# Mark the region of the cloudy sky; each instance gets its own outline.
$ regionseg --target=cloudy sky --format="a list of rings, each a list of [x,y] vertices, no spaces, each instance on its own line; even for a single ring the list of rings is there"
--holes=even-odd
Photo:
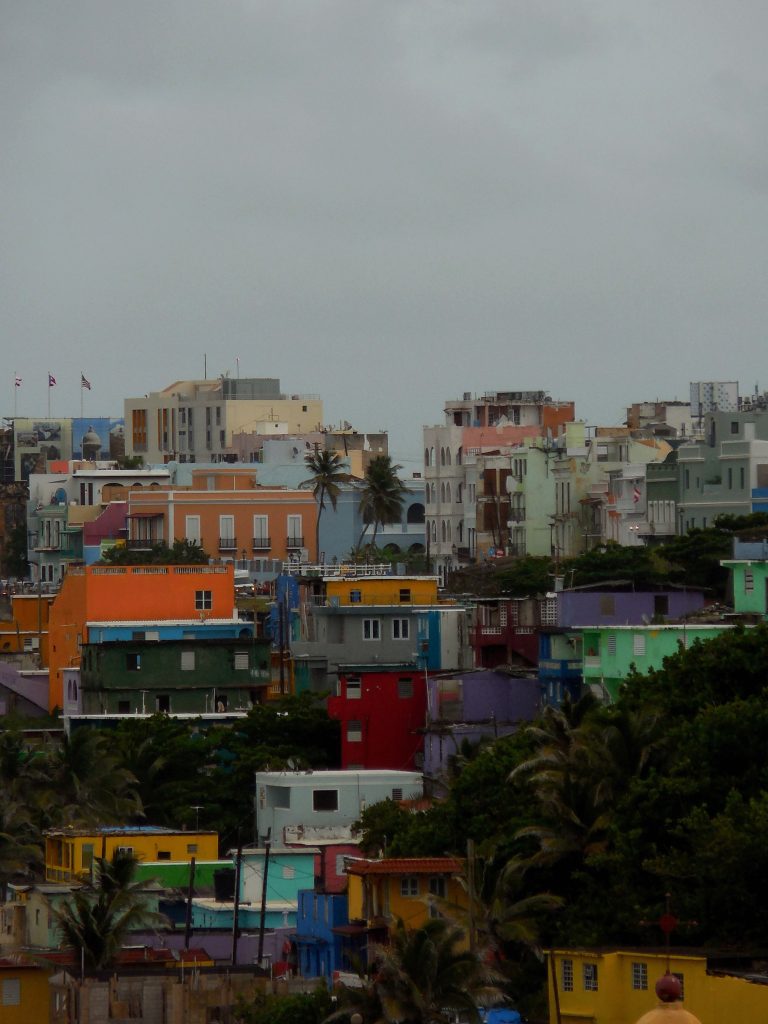
[[[466,391],[545,388],[556,398],[572,398],[588,422],[618,422],[630,401],[686,396],[690,379],[739,379],[744,390],[768,388],[766,361],[768,213],[767,5],[755,0],[345,0],[0,0],[0,311],[6,416],[12,411],[14,371],[25,379],[17,398],[19,415],[45,411],[47,370],[57,375],[53,412],[78,416],[80,371],[94,383],[85,411],[119,415],[123,397],[158,389],[180,378],[225,372],[280,377],[285,391],[321,394],[328,422],[348,418],[360,429],[388,428],[400,460],[419,457],[422,424],[442,421],[442,401]]]

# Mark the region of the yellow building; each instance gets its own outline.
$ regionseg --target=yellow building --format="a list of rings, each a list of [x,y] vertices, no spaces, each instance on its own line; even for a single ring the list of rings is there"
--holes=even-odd
[[[49,977],[50,971],[38,965],[15,958],[0,958],[0,1023],[5,1024],[42,1024],[49,1020]]]
[[[450,857],[436,858],[391,858],[376,860],[354,860],[347,863],[349,921],[364,921],[370,929],[387,929],[400,918],[408,929],[420,928],[433,913],[428,897],[433,896],[461,908],[467,908],[466,892],[458,880],[463,871],[463,865],[459,860]]]
[[[340,576],[325,578],[325,594],[327,602],[332,605],[352,605],[356,604],[371,605],[434,605],[438,603],[438,578],[426,576],[373,575],[367,576],[362,574],[359,566],[350,566],[348,577],[344,572],[344,566],[340,571]]]
[[[667,971],[666,951],[641,949],[632,950],[556,949],[548,957],[554,956],[562,1024],[632,1024],[658,1004],[654,989],[655,983]],[[739,957],[729,956],[719,966],[716,957],[673,950],[669,960],[669,970],[681,980],[683,988],[683,1007],[705,1024],[764,1024],[768,1019],[768,976],[759,979],[748,957],[739,965]],[[549,963],[548,982],[549,1024],[558,1024],[551,968]]]
[[[218,836],[217,832],[181,831],[154,826],[117,826],[89,830],[69,827],[45,831],[45,874],[48,881],[72,881],[90,877],[94,857],[110,859],[117,850],[129,851],[137,860],[158,861],[189,861],[192,856],[199,860],[216,860],[218,856]]]

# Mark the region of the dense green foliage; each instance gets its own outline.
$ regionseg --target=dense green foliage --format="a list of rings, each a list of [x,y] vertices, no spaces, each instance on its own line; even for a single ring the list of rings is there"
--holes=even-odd
[[[82,728],[33,754],[25,751],[19,729],[0,730],[0,785],[4,798],[0,815],[0,883],[40,862],[43,829],[67,825],[88,826],[144,822],[176,828],[197,826],[219,832],[222,848],[232,845],[240,829],[245,840],[253,836],[254,771],[295,767],[331,768],[339,766],[339,728],[311,694],[256,707],[234,727],[201,728],[160,715],[147,719],[126,720],[112,733]]]
[[[331,1012],[333,1004],[326,988],[322,986],[312,993],[284,995],[262,994],[251,1000],[239,999],[234,1012],[235,1024],[321,1024]]]
[[[555,572],[563,577],[567,586],[582,586],[621,581],[638,588],[672,585],[706,588],[713,597],[723,601],[727,594],[729,573],[719,562],[730,556],[734,536],[765,536],[768,514],[757,513],[746,516],[719,516],[712,528],[691,530],[658,546],[627,547],[608,543],[576,557],[563,559],[556,565],[551,557],[529,556],[492,561],[453,573],[447,587],[454,592],[470,592],[487,595],[504,593],[516,597],[533,596],[552,590]]]
[[[378,530],[382,526],[401,521],[407,488],[398,475],[401,466],[393,463],[389,455],[376,455],[369,462],[360,488],[359,509],[365,525],[356,546],[356,551],[360,551],[369,526],[374,526],[370,545],[375,549]]]
[[[113,565],[128,565],[151,564],[165,565],[188,564],[208,564],[210,559],[207,553],[196,542],[183,539],[174,541],[172,546],[162,543],[155,544],[148,550],[136,550],[120,545],[116,545],[105,551],[102,557],[102,563]]]

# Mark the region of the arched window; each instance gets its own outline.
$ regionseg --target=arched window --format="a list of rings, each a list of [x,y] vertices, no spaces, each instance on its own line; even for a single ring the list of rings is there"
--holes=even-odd
[[[450,482],[446,482],[446,501],[450,503],[451,501],[451,487]]]
[[[441,538],[444,543],[447,539],[447,525],[445,520],[442,520],[441,525]]]
[[[431,521],[431,538],[432,542],[437,542],[437,535],[436,520]]]
[[[463,450],[461,446],[457,449],[456,460],[456,464],[459,465],[462,463],[462,458]]]
[[[452,526],[450,521],[447,521],[447,525],[446,523],[447,529],[447,540],[450,541],[452,540]]]
[[[457,526],[457,538],[460,544],[463,542],[463,520],[460,520]]]
[[[451,455],[450,448],[446,447],[446,465],[451,465]]]
[[[425,522],[425,512],[424,505],[420,503],[414,503],[407,508],[406,521],[409,524],[420,524]]]
[[[444,482],[441,483],[440,493],[441,503],[445,503],[446,499],[446,487]]]
[[[460,483],[457,485],[456,500],[457,503],[462,503],[462,484]]]
[[[425,466],[430,466],[430,453],[429,448],[425,448],[424,459]]]
[[[445,466],[445,448],[441,446],[440,453],[440,462],[441,466]]]

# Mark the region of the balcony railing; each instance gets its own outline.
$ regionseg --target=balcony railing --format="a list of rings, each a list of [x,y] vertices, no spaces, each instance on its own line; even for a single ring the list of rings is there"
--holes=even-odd
[[[237,541],[235,537],[220,537],[218,545],[220,550],[237,550]]]
[[[290,550],[291,549],[299,549],[304,547],[304,538],[301,536],[295,536],[291,537],[288,537],[286,541],[286,548]]]
[[[271,547],[271,538],[262,536],[253,538],[252,544],[253,550],[269,550]]]

